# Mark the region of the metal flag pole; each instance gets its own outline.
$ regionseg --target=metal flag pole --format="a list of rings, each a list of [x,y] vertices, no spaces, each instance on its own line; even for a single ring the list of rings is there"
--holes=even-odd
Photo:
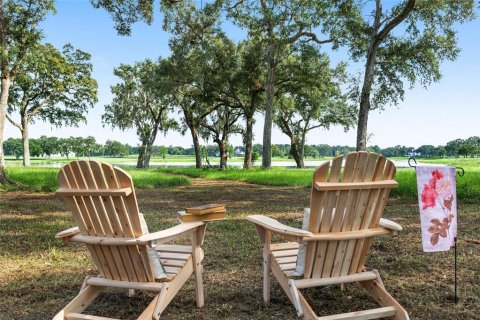
[[[458,263],[457,256],[457,236],[455,236],[454,241],[454,289],[454,303],[456,304],[458,301],[457,295],[458,283],[457,272],[458,268],[457,267]],[[463,177],[465,173],[464,169],[461,167],[456,167],[456,169],[460,170],[462,170],[457,172],[458,176]],[[457,212],[457,225],[458,223],[458,210]]]
[[[458,270],[457,242],[457,237],[454,237],[454,303],[456,304],[458,301],[458,297],[457,293],[458,287],[458,274],[457,272]],[[412,156],[410,156],[408,160],[408,165],[411,167],[416,168],[417,163],[416,159]],[[460,171],[457,171],[458,176],[463,177],[465,173],[465,170],[461,167],[455,167]],[[412,159],[415,164],[416,165],[412,165],[410,162]],[[458,211],[457,213],[457,224],[458,222]]]
[[[455,275],[454,278],[454,302],[456,305],[457,301],[457,237],[455,237],[454,240],[454,253],[455,257],[454,270]]]

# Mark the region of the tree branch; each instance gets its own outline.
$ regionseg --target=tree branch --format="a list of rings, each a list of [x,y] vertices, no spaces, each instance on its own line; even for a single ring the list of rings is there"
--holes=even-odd
[[[408,1],[402,11],[388,23],[385,26],[377,35],[376,37],[376,41],[379,42],[383,40],[388,34],[388,33],[403,21],[407,18],[410,13],[414,8],[416,0],[408,0]]]
[[[6,119],[13,125],[17,127],[22,133],[23,131],[23,129],[21,125],[13,120],[9,115],[7,112],[6,117]]]
[[[232,6],[227,9],[230,10],[234,9],[236,10],[238,6],[242,5],[244,1],[245,0],[241,0],[237,2]]]
[[[317,43],[318,44],[323,44],[332,42],[335,40],[334,38],[322,40],[318,39],[317,35],[315,34],[316,33],[303,31],[303,29],[301,29],[294,35],[287,40],[288,43],[292,44],[300,38],[302,37],[306,37],[310,38],[306,41],[312,41]]]
[[[199,118],[199,119],[203,119],[211,113],[216,110],[220,107],[226,104],[222,103],[224,102],[220,103],[209,109],[202,114]]]

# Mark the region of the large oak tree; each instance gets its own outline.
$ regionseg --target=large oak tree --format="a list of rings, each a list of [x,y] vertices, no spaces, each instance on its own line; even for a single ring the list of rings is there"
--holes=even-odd
[[[265,118],[263,136],[262,168],[267,169],[271,167],[271,140],[275,95],[275,88],[278,66],[288,53],[290,46],[302,41],[313,42],[319,44],[333,42],[335,38],[326,37],[322,39],[312,30],[323,26],[325,19],[330,15],[334,15],[335,11],[331,1],[301,0],[282,1],[266,0],[234,0],[228,2],[228,16],[239,26],[248,30],[249,34],[265,39],[267,74],[265,84],[266,99],[265,104]]]
[[[295,161],[298,168],[304,168],[305,145],[307,133],[318,128],[328,128],[332,125],[341,125],[346,129],[353,125],[355,118],[355,108],[348,103],[341,90],[341,84],[346,82],[347,78],[343,62],[334,68],[330,68],[330,61],[327,55],[319,53],[318,49],[311,45],[302,45],[295,49],[279,66],[277,80],[276,107],[274,111],[274,121],[285,135],[290,138],[290,153]]]
[[[10,122],[20,130],[23,141],[23,166],[30,166],[29,129],[29,124],[38,119],[42,120],[56,126],[67,125],[77,125],[82,121],[86,121],[85,114],[94,104],[97,100],[97,82],[91,77],[92,67],[90,60],[90,55],[69,45],[65,45],[61,52],[49,44],[39,44],[32,48],[30,52],[26,55],[22,62],[15,80],[12,84],[7,117]],[[14,114],[19,114],[19,121],[15,120]]]
[[[138,62],[133,65],[122,65],[114,69],[114,74],[120,79],[120,83],[110,87],[114,96],[112,103],[105,106],[105,112],[102,117],[103,122],[123,130],[134,128],[140,140],[139,153],[137,161],[137,167],[142,168],[149,167],[149,163],[152,153],[153,145],[159,131],[165,132],[176,126],[176,122],[169,118],[169,113],[172,109],[171,98],[162,89],[163,75],[160,71],[159,65],[161,61],[157,63],[148,59],[142,62]]]
[[[54,12],[54,0],[0,0],[0,76],[1,80],[0,91],[0,184],[10,181],[5,175],[4,169],[5,165],[3,149],[4,133],[4,128],[6,117],[11,83],[15,80],[22,62],[25,57],[34,46],[39,43],[42,37],[42,33],[39,24],[49,12]]]
[[[356,149],[366,151],[368,117],[370,110],[381,109],[388,105],[395,105],[404,99],[405,87],[404,82],[409,83],[411,87],[418,83],[425,87],[441,78],[440,63],[446,60],[455,60],[459,53],[455,28],[457,24],[473,19],[475,15],[474,0],[448,0],[426,1],[406,0],[393,2],[380,0],[361,2],[351,0],[342,2],[339,12],[345,19],[331,22],[326,26],[348,50],[353,60],[365,63],[355,97],[359,106]]]

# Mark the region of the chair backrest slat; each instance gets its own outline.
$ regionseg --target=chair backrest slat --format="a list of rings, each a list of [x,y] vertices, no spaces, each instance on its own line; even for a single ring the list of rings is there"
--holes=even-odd
[[[127,238],[143,236],[140,220],[140,216],[131,177],[125,171],[107,164],[94,161],[74,161],[63,167],[58,176],[60,188],[98,190],[124,188],[131,188],[132,192],[127,195],[123,194],[115,195],[73,195],[65,197],[70,205],[81,234],[93,236],[118,238],[129,237]],[[146,245],[122,246],[87,245],[95,263],[101,275],[109,279],[127,281],[155,281],[149,260]]]
[[[329,232],[354,231],[376,227],[383,212],[390,188],[360,189],[354,189],[319,191],[312,187],[311,205],[309,231],[324,233]],[[306,249],[306,257],[304,278],[339,276],[355,273],[361,271],[372,242],[372,238],[332,241],[324,241],[308,242]],[[349,153],[346,157],[336,157],[331,163],[326,163],[319,167],[314,174],[314,182],[365,182],[394,179],[395,167],[392,162],[377,154],[364,152]],[[345,161],[343,173],[340,168]]]
[[[313,187],[311,193],[311,198],[310,209],[311,211],[309,223],[309,232],[317,232],[320,226],[323,204],[325,199],[326,193],[320,193]],[[311,244],[306,246],[305,261],[305,268],[304,273],[306,277],[310,277],[313,270],[314,263],[316,255],[316,245]],[[330,167],[330,163],[328,162],[318,168],[314,173],[313,181],[326,181],[328,177]],[[312,214],[313,211],[317,214]]]
[[[123,253],[122,256],[127,275],[130,281],[144,281],[149,278],[148,276],[148,272],[145,272],[142,260],[143,252],[132,246],[128,246],[126,249],[122,248]],[[110,197],[109,202],[109,207],[114,208],[118,215],[118,220],[124,237],[133,237],[138,236],[141,232],[141,230],[136,230],[139,232],[134,232],[130,217],[135,215],[134,212],[130,213],[125,205],[124,197]],[[103,170],[102,175],[101,185],[103,185],[107,188],[119,188],[118,179],[112,166],[102,163],[101,165]],[[132,185],[132,192],[129,196],[135,193],[133,189],[133,183]]]
[[[79,228],[81,234],[94,235],[94,233],[91,220],[88,215],[83,213],[88,211],[83,198],[79,197],[77,199],[74,197],[66,197],[66,200],[70,207],[73,216]],[[108,268],[104,269],[106,262],[103,252],[99,247],[87,243],[87,247],[98,269],[101,276],[111,278],[111,275]],[[65,167],[59,173],[57,178],[60,186],[74,189],[79,188],[72,176],[70,171],[70,167]]]
[[[330,231],[331,225],[333,221],[337,199],[337,191],[330,191],[326,192],[324,196],[325,200],[322,207],[320,209],[319,213],[321,213],[321,219],[319,228],[317,228],[315,232],[326,232]],[[313,277],[317,277],[321,276],[322,270],[322,266],[324,265],[325,261],[327,246],[327,242],[318,242],[316,246],[316,252],[315,259],[317,262],[313,267],[313,272],[312,270]],[[337,158],[332,161],[332,163],[327,181],[332,182],[338,182],[340,177],[342,165],[342,158]]]

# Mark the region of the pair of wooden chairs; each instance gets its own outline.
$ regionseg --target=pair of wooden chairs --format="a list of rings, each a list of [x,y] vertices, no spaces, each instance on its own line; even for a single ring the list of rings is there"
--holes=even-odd
[[[307,319],[373,319],[390,316],[398,320],[409,319],[408,314],[396,300],[387,292],[377,271],[366,271],[364,265],[374,236],[395,233],[402,229],[399,225],[381,218],[390,188],[397,186],[393,178],[395,174],[395,167],[391,161],[372,153],[359,152],[336,158],[331,163],[326,163],[315,170],[313,181],[310,209],[305,210],[304,229],[291,228],[265,216],[249,216],[249,220],[255,223],[263,248],[264,291],[263,296],[266,303],[270,301],[270,271],[272,272],[297,310],[298,316]],[[99,277],[87,276],[79,293],[68,305],[55,316],[53,320],[74,319],[113,319],[88,315],[82,313],[104,288],[109,287],[159,292],[138,319],[158,319],[163,311],[192,273],[195,277],[196,303],[199,308],[204,304],[201,263],[203,258],[202,244],[205,232],[205,222],[182,223],[169,229],[150,234],[138,207],[131,177],[125,171],[107,164],[91,161],[75,161],[63,167],[58,176],[60,188],[56,193],[65,196],[78,226],[55,235],[67,242],[72,241],[85,243],[98,269]],[[359,282],[381,306],[380,308],[318,318],[301,292],[303,288],[349,283]],[[191,235],[191,246],[166,245],[168,241],[177,239],[183,235]],[[272,233],[291,241],[283,243],[272,243]]]

